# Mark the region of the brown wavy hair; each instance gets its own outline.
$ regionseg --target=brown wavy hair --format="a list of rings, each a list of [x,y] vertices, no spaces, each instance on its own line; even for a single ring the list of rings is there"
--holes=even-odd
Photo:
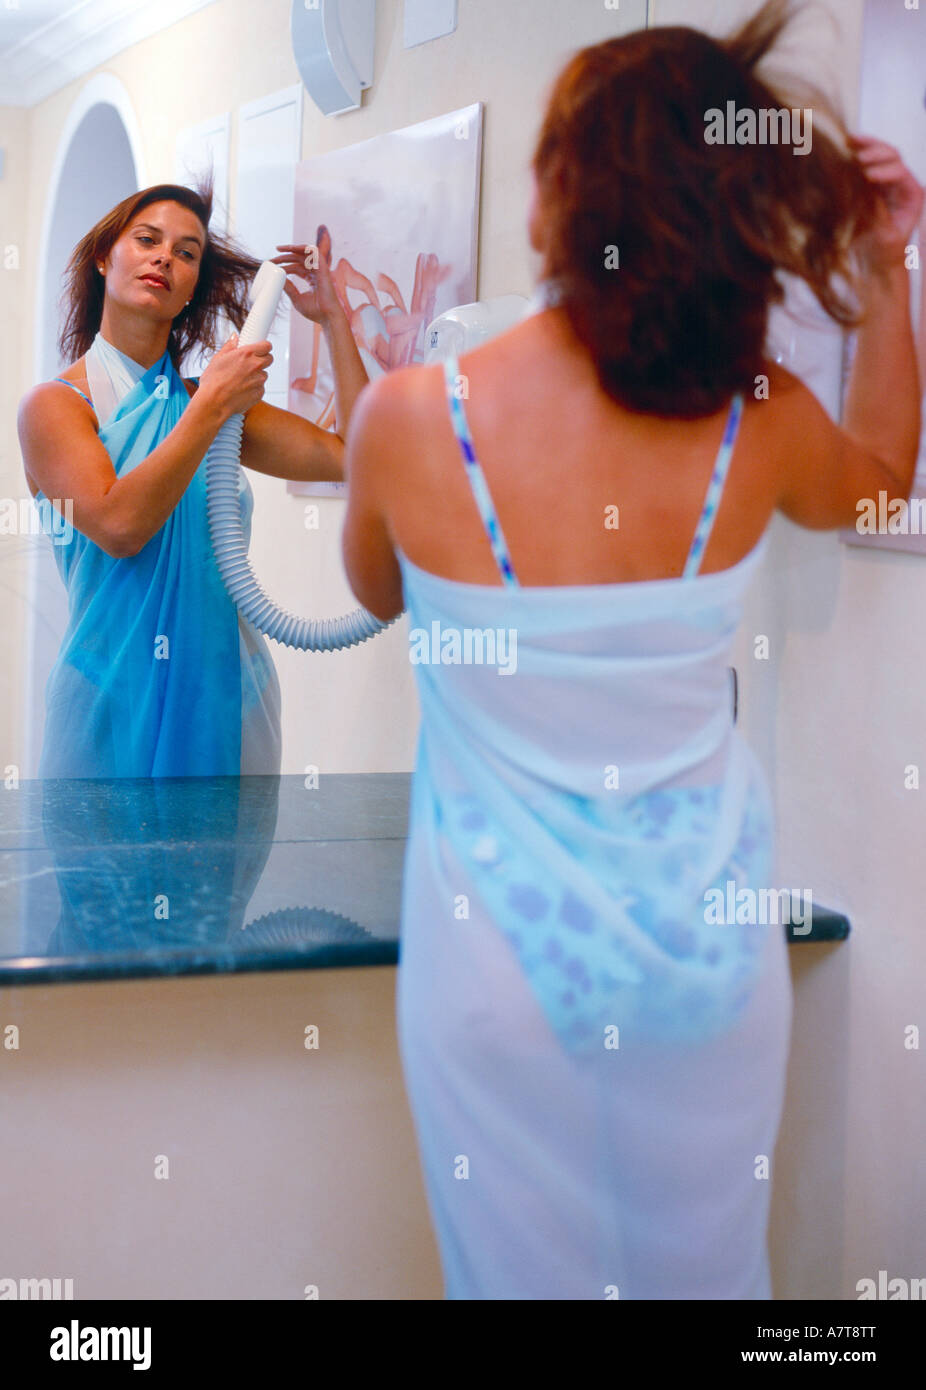
[[[196,288],[190,302],[174,319],[168,342],[169,355],[178,372],[186,355],[197,345],[214,352],[219,345],[218,336],[224,327],[223,316],[240,331],[248,314],[248,286],[261,262],[227,239],[208,229],[213,205],[214,176],[210,170],[194,188],[163,183],[130,195],[103,217],[76,245],[64,273],[65,288],[59,303],[66,310],[58,342],[59,354],[71,363],[88,351],[101,324],[106,282],[97,269],[98,261],[105,261],[114,244],[143,208],[154,202],[173,201],[194,212],[203,226],[205,241]]]
[[[858,326],[861,261],[854,241],[871,228],[879,200],[846,142],[846,126],[836,106],[811,85],[790,83],[791,100],[754,72],[796,13],[789,0],[768,0],[753,18],[723,41],[680,25],[638,32],[578,51],[555,80],[532,160],[545,232],[545,273],[558,279],[570,325],[594,359],[601,388],[631,410],[690,419],[717,412],[737,390],[752,391],[762,364],[770,306],[784,299],[779,270],[807,282],[827,314],[845,328]],[[705,139],[706,113],[733,100],[738,110],[793,106],[797,91],[812,99],[812,151],[796,157],[790,145],[708,144]],[[619,248],[619,270],[606,268],[606,248]],[[833,134],[817,128],[821,113]]]

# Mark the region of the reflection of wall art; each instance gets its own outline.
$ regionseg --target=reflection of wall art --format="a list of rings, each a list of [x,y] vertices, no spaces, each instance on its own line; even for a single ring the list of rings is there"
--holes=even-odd
[[[861,81],[859,111],[855,128],[859,133],[876,136],[897,147],[906,164],[921,183],[926,183],[926,8],[910,9],[895,0],[866,0],[861,51]],[[873,499],[874,524],[883,528],[874,534],[859,534],[855,528],[840,532],[846,543],[926,553],[926,434],[924,430],[910,504],[904,508],[887,497]],[[926,284],[926,216],[918,232],[920,269],[910,271],[911,301],[921,367],[921,384],[926,386],[923,371],[926,360],[926,317],[922,305]],[[847,339],[843,378],[845,388],[854,338]]]
[[[482,136],[482,102],[445,115],[305,160],[296,169],[294,242],[317,245],[327,259],[370,381],[388,371],[424,361],[424,330],[437,315],[476,298],[476,252]],[[294,313],[291,318],[289,409],[328,430],[335,427],[334,379],[325,336],[320,326]],[[287,483],[288,491],[314,495],[346,494],[346,483]]]

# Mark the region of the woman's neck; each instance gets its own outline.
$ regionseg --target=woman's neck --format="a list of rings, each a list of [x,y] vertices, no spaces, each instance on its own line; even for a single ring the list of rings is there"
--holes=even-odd
[[[140,318],[136,313],[130,314],[120,313],[117,307],[107,302],[104,307],[99,331],[107,342],[138,364],[148,369],[161,359],[167,349],[171,325]]]

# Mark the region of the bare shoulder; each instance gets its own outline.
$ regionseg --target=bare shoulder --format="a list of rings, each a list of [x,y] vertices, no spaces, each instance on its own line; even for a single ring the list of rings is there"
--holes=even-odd
[[[183,379],[183,383],[187,390],[189,396],[192,397],[198,388],[198,380],[190,379]]]
[[[414,364],[395,368],[384,373],[371,382],[365,390],[375,394],[376,398],[397,408],[403,403],[411,405],[422,396],[422,390],[435,381],[442,370],[440,364],[428,365]]]
[[[436,414],[434,403],[435,382],[442,371],[440,367],[415,365],[393,369],[377,377],[363,388],[355,404],[346,434],[347,456],[346,471],[376,503],[384,515],[391,517],[405,507],[407,498],[416,492],[415,479],[434,434]]]
[[[55,381],[47,381],[34,385],[20,400],[17,415],[17,428],[24,471],[30,491],[34,496],[39,484],[35,481],[50,453],[54,452],[55,442],[67,437],[73,444],[99,434],[99,426],[96,414],[90,402],[76,392]]]
[[[752,407],[750,413],[761,429],[762,450],[773,469],[780,469],[782,450],[787,458],[791,456],[798,442],[830,422],[827,414],[819,400],[800,378],[776,362],[766,359],[760,364],[760,371],[767,381],[767,390],[751,398],[747,394],[747,405]]]
[[[798,377],[773,359],[763,358],[761,364],[763,373],[767,376],[771,387],[775,387],[783,391],[793,391],[802,387],[802,382]]]
[[[423,422],[421,412],[433,403],[437,382],[442,376],[441,366],[414,365],[394,369],[376,378],[365,386],[357,402],[357,408],[365,419],[372,413],[377,427],[388,432],[390,438],[420,429]],[[407,451],[408,442],[406,437],[405,446]]]
[[[792,415],[796,412],[806,412],[821,408],[816,397],[800,378],[774,361],[765,360],[762,365],[762,370],[768,381],[768,400],[759,403],[782,408]],[[780,409],[775,413],[781,413]]]
[[[18,418],[20,422],[32,419],[43,413],[52,395],[51,389],[53,382],[42,382],[31,387],[20,399],[18,409]]]
[[[77,392],[63,388],[60,382],[51,380],[37,384],[24,394],[20,401],[18,411],[18,422],[21,430],[23,425],[40,424],[47,418],[59,419],[92,418],[95,422],[96,416],[91,403]],[[78,385],[76,379],[73,384]]]

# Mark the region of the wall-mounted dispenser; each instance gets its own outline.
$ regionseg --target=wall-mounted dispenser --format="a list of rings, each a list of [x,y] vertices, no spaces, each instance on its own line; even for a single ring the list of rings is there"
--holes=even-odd
[[[371,87],[373,76],[375,20],[375,0],[292,0],[291,33],[295,61],[308,94],[325,115],[339,114],[360,107],[362,90]]]
[[[515,325],[526,313],[532,302],[522,295],[510,294],[453,307],[433,320],[426,329],[424,341],[424,364],[428,365],[471,350]]]

